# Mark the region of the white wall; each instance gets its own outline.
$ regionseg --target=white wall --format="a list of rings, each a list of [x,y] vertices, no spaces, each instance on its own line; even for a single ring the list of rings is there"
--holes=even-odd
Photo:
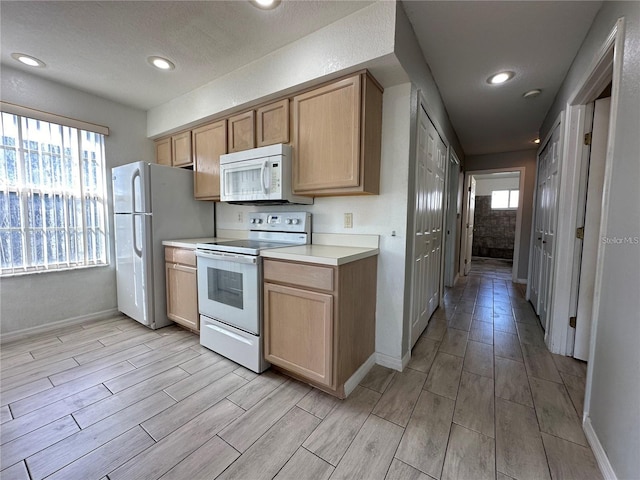
[[[410,121],[409,155],[408,200],[406,224],[406,230],[410,232],[414,229],[415,164],[416,154],[418,91],[426,101],[426,111],[429,118],[448,147],[453,149],[463,165],[465,160],[464,154],[443,102],[437,85],[426,62],[410,22],[400,2],[396,2],[395,54],[412,83]],[[410,350],[411,314],[411,288],[406,288],[404,294],[402,356],[404,359]],[[411,285],[412,267],[413,261],[410,254],[406,259],[404,284]],[[411,253],[413,237],[409,235],[407,239],[406,249]]]
[[[371,196],[316,198],[313,206],[259,207],[238,206],[221,203],[217,205],[217,227],[224,229],[244,229],[247,225],[238,221],[238,213],[246,220],[249,211],[308,211],[312,213],[313,233],[375,234],[380,236],[380,254],[378,258],[378,269],[376,313],[376,351],[397,361],[401,358],[401,344],[403,309],[407,200],[407,184],[409,161],[409,133],[411,85],[407,83],[385,89],[383,99],[382,152],[380,194]],[[343,215],[346,211],[353,213],[353,228],[347,229],[343,228]],[[392,236],[392,230],[397,234]]]
[[[596,330],[591,340],[595,343],[595,351],[591,360],[592,382],[587,394],[591,399],[587,415],[618,479],[637,478],[640,467],[640,351],[638,344],[640,337],[640,244],[609,244],[604,247],[604,263]],[[625,17],[625,35],[621,85],[618,94],[618,108],[615,133],[609,146],[613,154],[613,161],[605,237],[640,237],[640,143],[637,136],[640,131],[640,63],[638,55],[640,43],[640,2],[604,2],[543,124],[540,135],[544,139],[561,110],[563,110],[618,18]]]
[[[476,179],[476,196],[490,196],[494,190],[511,190],[519,188],[519,176],[511,177],[506,178],[502,177],[482,178],[475,177]]]
[[[524,175],[525,186],[523,194],[521,229],[517,279],[527,279],[533,210],[533,198],[535,187],[535,179],[537,162],[536,155],[536,150],[523,150],[525,151],[508,152],[496,154],[491,154],[472,156],[467,156],[465,160],[465,171],[475,171],[521,167],[525,168]]]
[[[393,55],[395,19],[395,2],[382,1],[372,4],[264,57],[184,95],[149,110],[147,132],[149,137],[157,137],[170,131],[185,128],[241,105],[245,107],[267,99],[271,96],[285,94],[319,78],[325,77],[329,78],[365,67],[372,68],[377,80],[385,86],[395,83],[402,83],[408,80],[397,81],[404,76],[394,61],[386,57]],[[381,70],[376,72],[374,66]]]
[[[62,272],[41,273],[0,279],[0,325],[2,334],[40,326],[77,317],[88,316],[117,308],[114,263],[109,266]],[[109,127],[111,134],[105,140],[107,168],[137,160],[152,161],[154,154],[153,143],[146,138],[146,112],[115,103],[2,65],[0,98],[4,101]],[[113,232],[112,217],[109,213],[109,231]],[[110,257],[114,258],[113,241],[110,245]],[[111,199],[111,185],[108,181],[108,198]]]

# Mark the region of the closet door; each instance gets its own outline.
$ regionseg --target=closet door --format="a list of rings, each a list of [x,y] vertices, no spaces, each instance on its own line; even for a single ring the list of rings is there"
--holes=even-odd
[[[427,325],[429,318],[438,306],[439,296],[442,247],[442,234],[444,185],[446,162],[446,146],[438,134],[423,108],[419,108],[415,179],[416,183],[414,210],[414,233],[412,296],[412,317],[411,340],[413,345]]]
[[[554,257],[554,246],[557,222],[560,154],[560,124],[554,131],[550,140],[544,148],[539,158],[537,181],[536,208],[533,248],[533,257],[531,277],[531,290],[530,299],[536,311],[545,330],[548,328],[548,310],[551,303],[553,283]]]

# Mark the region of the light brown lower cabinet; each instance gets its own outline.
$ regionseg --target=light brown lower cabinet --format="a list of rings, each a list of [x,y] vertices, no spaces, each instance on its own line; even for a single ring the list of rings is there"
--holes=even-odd
[[[167,302],[167,315],[170,320],[199,333],[199,322],[197,288],[197,276],[195,250],[172,247],[165,247],[166,282]]]
[[[264,348],[267,361],[294,377],[307,382],[325,391],[341,398],[345,397],[344,384],[367,359],[374,353],[377,255],[336,267],[269,259],[264,259]]]

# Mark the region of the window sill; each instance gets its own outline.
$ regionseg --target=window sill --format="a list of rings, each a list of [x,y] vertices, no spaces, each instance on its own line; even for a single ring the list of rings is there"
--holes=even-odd
[[[104,263],[106,264],[85,265],[83,266],[67,267],[51,269],[43,269],[31,270],[22,272],[8,273],[4,273],[0,274],[0,279],[8,278],[21,277],[33,275],[47,274],[54,273],[66,272],[91,269],[96,268],[100,268],[109,267],[111,263]]]

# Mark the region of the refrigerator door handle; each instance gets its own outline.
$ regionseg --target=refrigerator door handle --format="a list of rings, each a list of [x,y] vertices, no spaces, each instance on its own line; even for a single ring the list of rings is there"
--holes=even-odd
[[[132,212],[135,213],[139,211],[136,208],[136,199],[137,195],[136,186],[136,179],[137,177],[140,181],[141,179],[141,173],[139,168],[136,168],[131,178],[131,183],[132,205]]]
[[[135,215],[135,214],[131,216],[132,218],[133,240],[133,249],[136,255],[140,258],[142,258],[142,249],[138,247],[137,229],[136,226],[136,218],[143,218],[139,215]]]

